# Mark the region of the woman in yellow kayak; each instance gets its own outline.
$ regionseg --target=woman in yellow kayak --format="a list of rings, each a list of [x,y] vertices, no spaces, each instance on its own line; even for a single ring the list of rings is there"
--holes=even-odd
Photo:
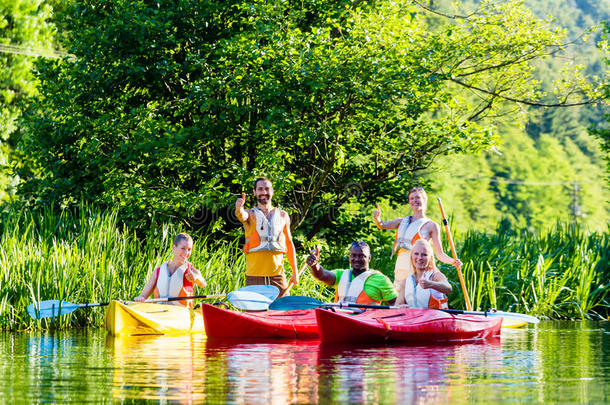
[[[200,273],[188,260],[191,254],[193,245],[193,240],[188,234],[180,233],[174,239],[172,246],[173,256],[172,260],[164,263],[153,271],[147,283],[144,287],[140,295],[133,299],[137,302],[144,302],[153,292],[155,298],[178,297],[185,297],[192,296],[194,291],[194,284],[204,289],[207,283]],[[187,306],[192,306],[192,300],[182,300],[178,301],[171,301],[168,303]]]
[[[448,304],[447,295],[451,293],[452,288],[445,275],[440,272],[436,267],[434,261],[434,254],[431,246],[429,242],[420,238],[413,245],[410,256],[411,263],[414,273],[408,276],[400,286],[396,305],[406,305],[411,308],[423,308],[448,309]]]
[[[396,238],[393,248],[393,252],[397,254],[394,275],[394,284],[397,291],[403,283],[407,276],[413,274],[412,266],[410,256],[413,244],[419,239],[431,241],[437,257],[441,262],[462,267],[462,261],[456,260],[444,253],[440,238],[441,233],[439,225],[425,215],[427,207],[427,195],[424,189],[418,186],[411,189],[408,194],[408,199],[409,205],[413,212],[412,215],[394,219],[389,221],[382,221],[379,205],[373,213],[373,218],[376,224],[379,229],[396,229]]]

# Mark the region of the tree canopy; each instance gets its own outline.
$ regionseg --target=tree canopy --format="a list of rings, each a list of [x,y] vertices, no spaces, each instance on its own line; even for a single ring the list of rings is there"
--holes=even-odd
[[[48,5],[36,0],[0,0],[0,200],[4,195],[11,181],[6,172],[11,160],[10,153],[16,141],[17,125],[17,120],[21,112],[21,105],[27,97],[36,93],[36,82],[32,69],[34,59],[41,55],[53,55],[52,42],[55,27],[50,23],[51,9]]]
[[[439,17],[412,1],[376,2],[337,0],[290,2],[281,1],[109,0],[74,0],[56,15],[63,45],[73,58],[40,61],[37,66],[41,90],[29,108],[19,174],[24,181],[19,192],[31,204],[57,203],[69,207],[84,199],[103,205],[120,205],[123,218],[136,225],[175,218],[201,223],[225,216],[236,196],[251,189],[251,180],[262,173],[274,180],[277,198],[293,216],[293,227],[304,227],[311,235],[326,225],[334,213],[353,197],[366,204],[380,199],[401,200],[414,176],[441,155],[485,150],[495,144],[494,118],[516,109],[516,102],[528,105],[567,105],[585,103],[598,96],[597,89],[575,70],[560,79],[557,93],[542,91],[533,76],[534,63],[559,50],[566,32],[535,16],[519,1],[482,1],[476,12],[465,16]]]

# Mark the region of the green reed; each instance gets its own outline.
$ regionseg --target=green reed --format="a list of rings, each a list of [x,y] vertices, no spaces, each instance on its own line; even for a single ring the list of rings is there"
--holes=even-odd
[[[464,263],[463,272],[471,302],[476,309],[496,308],[502,310],[530,313],[551,318],[588,319],[607,319],[610,307],[610,287],[608,283],[610,272],[610,246],[608,234],[587,233],[575,226],[558,224],[555,228],[541,235],[536,236],[524,230],[518,231],[499,228],[492,235],[473,231],[467,234],[458,249],[460,258]],[[453,307],[464,308],[464,302],[456,271],[453,267],[442,265],[443,270],[450,280],[454,281],[454,290],[450,303]]]
[[[153,270],[165,260],[171,259],[171,245],[174,235],[183,230],[170,225],[154,229],[139,237],[131,230],[118,224],[116,211],[102,211],[81,205],[78,213],[58,212],[49,209],[36,213],[13,208],[5,211],[0,218],[0,329],[63,328],[103,324],[104,309],[80,309],[70,314],[52,319],[32,320],[25,310],[28,305],[36,301],[56,299],[77,303],[106,302],[113,299],[129,300],[138,295]],[[198,289],[197,295],[226,293],[244,286],[245,264],[239,241],[208,241],[205,235],[192,234],[194,241],[194,249],[190,260],[209,283],[205,290]],[[300,284],[292,289],[292,294],[303,294],[324,298],[325,290],[305,271]],[[305,261],[303,255],[298,262]]]
[[[0,217],[0,329],[61,328],[103,324],[104,309],[81,309],[56,319],[32,320],[24,309],[31,303],[40,300],[60,299],[75,303],[104,302],[114,299],[128,300],[138,295],[153,270],[171,255],[171,242],[174,235],[183,230],[170,224],[139,235],[118,223],[116,212],[98,210],[83,205],[76,213],[52,211],[32,212],[13,208],[5,210]],[[608,234],[590,234],[572,226],[559,225],[554,229],[537,236],[527,232],[498,228],[495,233],[470,232],[461,240],[456,240],[458,253],[464,264],[463,273],[470,298],[475,309],[496,308],[500,310],[531,313],[552,318],[607,318],[609,313],[610,248]],[[208,287],[196,294],[226,293],[244,285],[245,263],[239,240],[208,240],[206,235],[193,234],[195,243],[191,260],[208,282]],[[312,277],[309,270],[305,270],[298,285],[290,293],[329,300],[332,292]],[[390,248],[383,243],[373,247],[373,267],[392,277],[395,257],[390,257]],[[464,302],[456,271],[452,266],[440,265],[455,287],[449,301],[453,308],[464,308]],[[349,267],[346,247],[329,246],[336,254],[323,261],[326,268]],[[298,258],[300,265],[304,262],[309,247],[304,247]]]

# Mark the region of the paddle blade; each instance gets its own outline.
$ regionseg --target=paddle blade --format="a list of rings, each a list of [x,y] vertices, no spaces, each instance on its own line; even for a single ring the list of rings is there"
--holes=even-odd
[[[488,315],[495,316],[517,320],[535,324],[537,324],[541,321],[539,319],[533,316],[525,314],[517,313],[506,312],[498,311],[494,311],[496,312],[491,312],[487,313]]]
[[[227,294],[227,298],[230,303],[234,306],[239,309],[253,311],[262,311],[267,310],[269,305],[273,301],[265,296],[256,292],[236,290]]]
[[[270,285],[250,285],[241,288],[235,291],[252,292],[257,293],[262,295],[266,297],[271,301],[275,300],[279,294],[279,290],[276,286]]]
[[[55,317],[69,313],[73,312],[75,310],[80,307],[78,304],[73,304],[68,302],[57,300],[49,300],[47,301],[42,301],[37,303],[31,304],[27,307],[27,311],[30,316],[35,319],[40,319],[44,318]]]
[[[321,301],[314,298],[302,296],[286,296],[278,299],[272,302],[269,306],[269,310],[295,310],[316,308],[325,305],[325,303]]]

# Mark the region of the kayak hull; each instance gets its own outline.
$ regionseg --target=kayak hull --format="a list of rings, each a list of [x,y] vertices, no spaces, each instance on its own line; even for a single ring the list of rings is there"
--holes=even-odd
[[[201,308],[208,338],[239,339],[268,339],[279,338],[302,339],[315,339],[319,337],[315,313],[313,309],[286,311],[269,311],[253,313],[233,311],[203,303]]]
[[[315,309],[320,338],[323,342],[342,343],[367,343],[404,342],[416,344],[425,344],[435,342],[446,342],[482,339],[500,335],[502,318],[496,317],[487,317],[480,315],[456,315],[437,310],[427,309],[414,309],[390,309],[370,310],[356,316],[351,316],[324,309]]]
[[[108,306],[105,319],[105,326],[109,333],[114,336],[125,335],[151,335],[201,333],[205,331],[204,327],[203,318],[200,312],[190,308],[174,305],[166,305],[151,303],[130,303],[127,305],[121,302],[116,301],[112,301]]]

